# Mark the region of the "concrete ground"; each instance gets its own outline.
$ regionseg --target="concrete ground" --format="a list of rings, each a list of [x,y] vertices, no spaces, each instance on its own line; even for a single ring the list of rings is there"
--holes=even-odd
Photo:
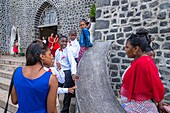
[[[4,111],[4,109],[0,107],[0,113],[3,113]],[[10,113],[12,112],[8,112],[6,113]]]

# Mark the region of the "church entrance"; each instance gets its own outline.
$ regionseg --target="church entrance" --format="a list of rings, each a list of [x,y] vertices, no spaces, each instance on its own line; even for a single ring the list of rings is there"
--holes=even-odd
[[[40,34],[40,39],[42,39],[44,37],[46,40],[51,34],[52,32],[54,35],[54,37],[57,33],[57,25],[41,25],[43,26],[38,26]]]
[[[37,38],[42,39],[44,37],[47,41],[48,39],[48,38],[51,34],[52,33],[54,34],[54,38],[57,33],[59,28],[58,24],[57,11],[55,7],[49,3],[48,2],[44,2],[40,8],[37,13],[37,17],[36,17],[38,21],[34,23],[38,23],[37,28],[39,29],[35,30],[36,36]]]

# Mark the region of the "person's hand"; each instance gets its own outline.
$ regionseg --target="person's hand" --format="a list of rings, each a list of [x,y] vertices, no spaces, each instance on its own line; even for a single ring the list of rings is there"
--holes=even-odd
[[[160,113],[164,113],[165,111],[164,106],[168,106],[168,104],[167,104],[162,101],[158,102],[157,106],[158,110]]]
[[[68,93],[74,94],[74,90],[78,87],[76,86],[72,86],[74,87],[68,88]]]
[[[170,105],[164,105],[163,107],[166,112],[169,113],[170,113]]]
[[[77,81],[81,78],[77,75],[73,74],[72,77],[73,81]]]
[[[56,62],[56,65],[59,70],[61,70],[61,66],[59,62]]]

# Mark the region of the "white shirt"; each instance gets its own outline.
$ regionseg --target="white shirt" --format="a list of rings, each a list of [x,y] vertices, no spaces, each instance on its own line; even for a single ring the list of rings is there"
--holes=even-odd
[[[90,28],[89,27],[90,37],[90,42],[93,43],[95,34],[95,22],[92,22]]]
[[[42,42],[46,44],[46,40],[42,40],[44,41]]]
[[[57,94],[61,94],[68,93],[68,88],[64,88],[58,87],[58,89]]]
[[[65,81],[65,74],[62,69],[60,70],[59,70],[54,67],[49,67],[51,68],[44,67],[45,70],[48,71],[49,71],[50,68],[51,70],[52,74],[56,75],[57,78],[60,83],[64,83]]]
[[[53,67],[47,68],[48,67],[44,67],[45,71],[49,71],[50,68],[52,73],[52,74],[56,75],[57,78],[60,83],[64,83],[65,81],[65,75],[63,71],[62,72],[62,68],[61,70],[57,70]],[[58,87],[58,89],[57,94],[61,94],[68,93],[68,88],[64,88]]]
[[[56,67],[57,69],[56,62],[59,62],[61,66],[61,67],[63,70],[63,71],[67,70],[71,70],[71,74],[74,75],[72,74],[76,74],[77,70],[77,64],[74,58],[71,50],[67,47],[65,49],[61,50],[60,48],[56,50],[55,55],[54,67]]]
[[[129,65],[126,69],[122,75],[122,81],[123,79],[125,74],[130,67],[132,65]]]
[[[79,53],[80,49],[80,46],[78,41],[77,40],[76,38],[74,41],[71,41],[71,39],[68,43],[68,46],[72,52],[74,57],[74,58],[78,58]]]

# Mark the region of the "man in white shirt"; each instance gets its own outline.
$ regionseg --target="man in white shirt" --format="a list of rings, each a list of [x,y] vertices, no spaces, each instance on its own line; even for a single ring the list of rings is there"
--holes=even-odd
[[[78,42],[76,38],[77,36],[76,30],[71,30],[69,31],[69,35],[70,41],[68,42],[68,46],[72,52],[76,62],[78,63],[77,59],[79,54],[80,48],[79,42]]]
[[[66,88],[70,88],[74,86],[75,86],[75,82],[73,82],[79,78],[80,77],[76,76],[77,70],[77,64],[73,56],[72,51],[70,51],[70,50],[67,46],[67,44],[68,40],[66,36],[61,36],[59,39],[60,48],[56,50],[55,56],[54,67],[58,68],[56,64],[56,62],[59,62],[65,74],[65,80],[64,87]],[[61,112],[62,113],[69,113],[69,108],[72,96],[73,98],[74,96],[74,95],[69,93],[67,94],[65,94],[63,104],[63,108]]]
[[[51,73],[55,75],[56,75],[56,76],[58,80],[58,82],[63,83],[65,82],[65,75],[62,69],[61,68],[59,63],[58,62],[56,63],[58,68],[56,69],[55,67],[51,67],[46,65],[47,66],[43,68],[47,71],[53,72]],[[74,86],[70,88],[64,88],[58,87],[57,95],[58,94],[62,94],[69,93],[74,94],[74,90],[78,87]],[[56,101],[57,111],[60,112],[60,106],[58,98],[58,95]],[[50,63],[49,65],[51,65]]]

